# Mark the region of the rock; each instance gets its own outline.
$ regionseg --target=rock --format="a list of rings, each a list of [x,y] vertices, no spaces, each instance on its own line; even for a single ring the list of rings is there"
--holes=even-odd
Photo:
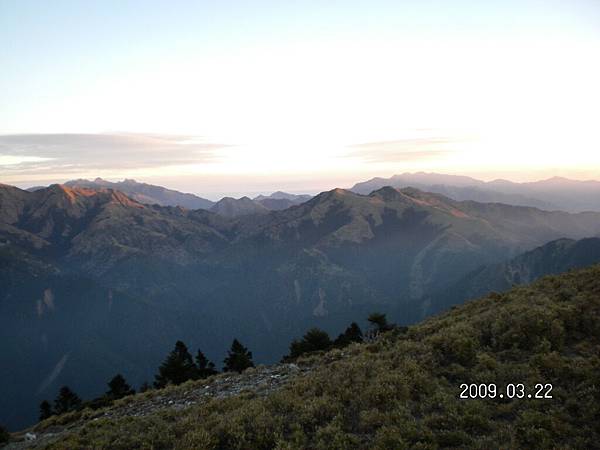
[[[25,434],[25,440],[28,441],[35,441],[37,439],[37,435],[34,433],[29,432]]]

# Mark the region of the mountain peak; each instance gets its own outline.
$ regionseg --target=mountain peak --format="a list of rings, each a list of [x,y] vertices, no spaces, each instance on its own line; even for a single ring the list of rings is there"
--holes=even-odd
[[[264,206],[258,202],[253,200],[246,196],[237,199],[230,197],[224,197],[210,208],[210,211],[223,216],[231,218],[257,214],[266,214],[269,210]]]
[[[384,201],[394,201],[404,197],[399,190],[390,186],[385,186],[381,188],[376,190],[375,190],[369,194],[370,197],[379,198]]]
[[[334,188],[334,189],[327,191],[321,193],[316,196],[310,201],[316,203],[321,203],[325,201],[336,200],[340,200],[342,201],[349,198],[358,196],[358,194],[352,192],[341,188]]]

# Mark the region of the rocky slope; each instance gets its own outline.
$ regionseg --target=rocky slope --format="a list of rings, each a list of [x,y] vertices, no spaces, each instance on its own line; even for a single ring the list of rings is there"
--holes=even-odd
[[[83,428],[88,421],[107,420],[121,420],[129,417],[144,418],[167,411],[178,412],[213,401],[241,395],[248,396],[265,397],[280,389],[294,379],[308,375],[315,367],[311,364],[298,364],[291,363],[268,366],[261,365],[256,368],[247,369],[243,374],[231,373],[223,373],[198,382],[187,382],[180,386],[173,386],[163,389],[150,391],[114,403],[111,407],[98,410],[90,410],[82,414],[76,413],[50,419],[41,426],[37,426],[30,430],[15,433],[11,443],[3,448],[7,450],[16,449],[41,448],[58,443],[74,432]]]

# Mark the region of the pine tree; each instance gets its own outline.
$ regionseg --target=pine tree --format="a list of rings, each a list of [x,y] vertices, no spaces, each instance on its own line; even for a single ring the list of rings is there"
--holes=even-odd
[[[200,349],[196,356],[197,378],[200,379],[206,378],[215,374],[218,373],[215,367],[214,363],[210,362],[204,355]]]
[[[177,341],[174,349],[167,357],[163,363],[159,368],[159,373],[155,376],[155,380],[154,384],[156,388],[161,388],[170,383],[177,385],[194,378],[196,373],[196,367],[190,354],[185,344],[181,341]]]
[[[52,410],[51,404],[46,400],[45,400],[41,402],[40,407],[39,421],[42,421],[50,417],[54,414]]]
[[[228,352],[228,357],[224,361],[224,371],[236,371],[240,373],[247,368],[255,366],[252,360],[252,353],[245,347],[236,339],[234,339],[231,348]]]
[[[69,387],[63,386],[60,390],[58,395],[54,402],[54,408],[55,414],[59,415],[68,412],[76,410],[80,407],[82,402],[79,396],[72,391]]]
[[[294,359],[305,353],[316,351],[331,349],[332,342],[328,334],[324,331],[318,328],[312,328],[305,334],[301,340],[294,340],[290,345],[290,353],[289,358]]]
[[[363,342],[363,337],[362,332],[360,328],[356,322],[352,322],[350,326],[346,328],[345,332],[338,336],[334,342],[334,346],[339,347],[344,347],[348,345],[353,342]]]
[[[113,400],[119,399],[124,397],[135,393],[135,390],[130,387],[123,376],[121,374],[117,374],[116,376],[112,378],[110,382],[108,383],[109,389],[106,393],[107,397]]]
[[[0,425],[0,445],[9,442],[10,438],[10,435],[6,429]]]
[[[369,315],[368,320],[377,330],[377,331],[382,332],[391,330],[394,326],[388,323],[386,314],[375,312]]]

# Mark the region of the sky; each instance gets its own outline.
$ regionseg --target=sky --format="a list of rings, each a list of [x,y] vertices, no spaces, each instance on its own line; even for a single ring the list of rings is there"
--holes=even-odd
[[[212,197],[285,191],[313,193],[335,187],[346,187],[370,177],[418,171],[464,174],[487,180],[502,178],[523,181],[558,175],[581,179],[600,178],[600,135],[598,131],[600,95],[600,4],[599,0],[494,1],[294,1],[56,1],[0,0],[0,182],[24,187],[78,178],[135,179]]]

